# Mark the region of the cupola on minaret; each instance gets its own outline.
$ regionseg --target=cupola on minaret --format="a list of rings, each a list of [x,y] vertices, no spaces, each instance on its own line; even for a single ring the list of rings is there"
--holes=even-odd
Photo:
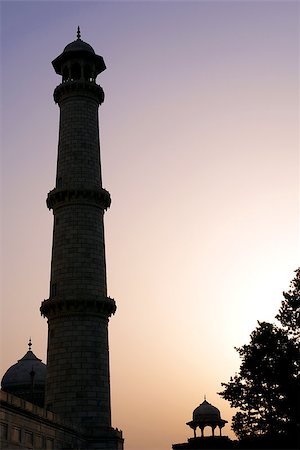
[[[104,232],[103,216],[111,201],[109,193],[102,186],[98,118],[98,109],[104,98],[104,91],[96,82],[96,78],[106,67],[102,56],[98,56],[90,45],[81,40],[79,26],[76,40],[67,45],[62,53],[52,62],[55,72],[62,77],[61,83],[54,89],[54,100],[59,106],[60,116],[57,167],[55,188],[47,194],[47,207],[53,211],[54,222],[50,286],[49,298],[41,303],[41,312],[48,320],[48,342],[46,392],[45,407],[50,410],[70,420],[75,424],[86,429],[92,448],[123,449],[123,441],[121,433],[111,427],[111,415],[108,336],[108,324],[110,316],[116,312],[115,301],[107,296]]]

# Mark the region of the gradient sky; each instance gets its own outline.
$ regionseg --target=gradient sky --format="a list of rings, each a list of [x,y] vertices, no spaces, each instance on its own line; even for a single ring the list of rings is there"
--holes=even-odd
[[[223,418],[230,421],[234,411],[216,394],[239,368],[239,359],[234,347],[246,343],[258,320],[272,321],[299,262],[299,2],[294,1],[163,1],[159,2],[95,1],[1,1],[2,137],[2,231],[1,374],[26,353],[29,335],[33,342],[33,351],[45,362],[47,343],[47,324],[38,311],[41,301],[48,297],[52,235],[52,213],[47,210],[45,200],[55,181],[59,111],[52,98],[53,90],[60,81],[50,63],[76,35],[77,24],[81,26],[82,36],[105,60],[107,69],[98,79],[107,96],[100,110],[101,155],[104,185],[111,193],[112,205],[105,217],[109,295],[117,301],[118,309],[110,324],[111,385],[113,425],[124,431],[126,450],[166,450],[192,436],[192,431],[185,424],[204,397],[221,410]],[[228,423],[223,433],[233,436]]]

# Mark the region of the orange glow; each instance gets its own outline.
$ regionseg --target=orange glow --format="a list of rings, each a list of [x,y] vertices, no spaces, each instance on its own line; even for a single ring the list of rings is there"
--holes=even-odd
[[[59,79],[49,63],[75,37],[76,27],[80,23],[82,38],[90,43],[104,58],[108,69],[98,79],[107,96],[100,110],[101,157],[104,185],[112,194],[112,205],[105,217],[106,246],[109,295],[117,301],[117,312],[110,322],[110,347],[113,426],[123,430],[126,450],[168,450],[173,443],[183,442],[193,434],[186,424],[206,393],[208,401],[220,409],[222,417],[230,422],[234,412],[217,393],[239,367],[239,360],[234,348],[247,342],[257,320],[272,321],[280,305],[282,291],[287,289],[299,262],[299,194],[298,153],[299,137],[298,72],[299,6],[293,2],[71,2],[10,2],[2,3],[3,135],[2,295],[1,314],[2,373],[26,352],[29,335],[32,339],[34,353],[46,361],[47,323],[39,314],[40,302],[48,296],[52,231],[52,217],[45,205],[46,194],[54,185],[58,129],[58,109],[51,97]],[[223,434],[234,437],[228,423]]]

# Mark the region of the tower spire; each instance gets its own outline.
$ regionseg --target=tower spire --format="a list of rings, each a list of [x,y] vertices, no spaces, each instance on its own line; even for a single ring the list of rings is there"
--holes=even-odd
[[[81,39],[81,35],[80,28],[78,25],[77,32],[77,40],[80,40]]]
[[[32,341],[31,342],[31,338],[30,336],[28,344],[29,350],[30,351],[31,351]]]

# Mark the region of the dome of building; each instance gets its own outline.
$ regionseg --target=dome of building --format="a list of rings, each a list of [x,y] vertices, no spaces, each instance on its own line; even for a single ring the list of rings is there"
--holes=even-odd
[[[25,355],[7,370],[2,379],[1,384],[2,390],[10,393],[31,402],[40,406],[43,406],[44,402],[46,375],[47,367],[31,350],[31,339],[29,342],[29,349]]]
[[[209,422],[214,421],[214,420],[219,421],[221,418],[219,409],[215,407],[209,403],[205,400],[193,411],[193,419],[194,421],[198,421],[205,422],[205,421]]]
[[[204,435],[204,430],[207,426],[211,427],[212,431],[212,436],[214,436],[214,431],[217,426],[220,431],[220,437],[221,435],[221,429],[226,425],[227,421],[222,419],[219,409],[215,407],[208,402],[204,396],[204,400],[193,412],[193,419],[187,423],[194,431],[194,436],[196,439],[196,430],[198,427],[201,431],[201,437],[205,436]]]
[[[95,54],[95,52],[93,48],[87,43],[78,38],[78,39],[68,44],[64,49],[63,53],[78,51],[84,51],[89,52]]]
[[[102,56],[96,55],[94,50],[91,45],[81,40],[80,28],[78,26],[77,35],[77,39],[68,44],[60,55],[52,61],[52,64],[56,73],[63,76],[63,82],[82,80],[95,82],[97,75],[106,69],[106,66]]]

